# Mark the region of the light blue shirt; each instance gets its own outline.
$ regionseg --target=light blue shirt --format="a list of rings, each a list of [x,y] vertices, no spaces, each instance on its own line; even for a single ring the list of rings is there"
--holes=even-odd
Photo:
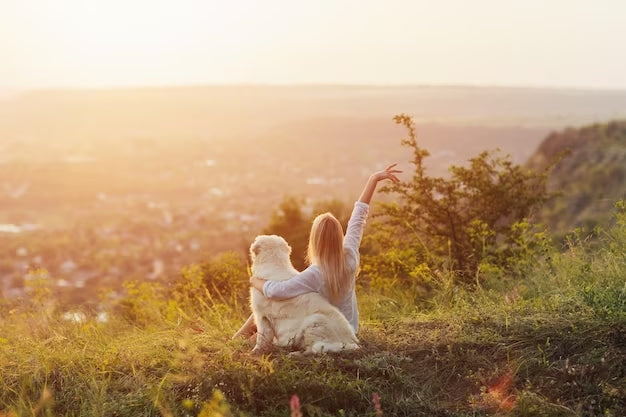
[[[355,279],[360,260],[359,248],[370,205],[357,201],[352,212],[343,241],[345,261],[351,276],[351,281],[349,289],[341,300],[334,305],[342,312],[356,333],[358,329],[358,323],[359,315],[355,290]],[[281,281],[267,281],[263,287],[263,294],[269,298],[291,298],[308,292],[318,292],[330,301],[330,295],[319,267],[313,264],[289,280]]]

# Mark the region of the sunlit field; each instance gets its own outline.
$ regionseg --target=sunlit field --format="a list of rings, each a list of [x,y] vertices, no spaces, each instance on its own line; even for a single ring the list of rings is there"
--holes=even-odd
[[[623,181],[624,124],[607,122],[626,118],[626,93],[613,91],[461,87],[218,86],[198,87],[32,91],[0,98],[0,416],[381,416],[623,416],[626,412],[626,225],[623,188],[597,196],[588,189]],[[256,235],[283,230],[294,250],[293,263],[303,257],[301,230],[308,231],[313,213],[328,207],[344,218],[371,172],[398,161],[407,190],[418,183],[412,151],[400,143],[408,132],[392,120],[399,112],[413,116],[419,145],[430,153],[423,163],[427,173],[458,187],[460,205],[447,208],[460,219],[475,208],[462,202],[471,195],[485,195],[485,212],[495,206],[508,177],[479,171],[481,161],[523,183],[526,177],[506,167],[523,167],[551,132],[566,137],[580,127],[600,123],[584,134],[610,141],[603,158],[577,155],[583,161],[602,161],[585,193],[576,203],[595,216],[594,207],[602,207],[604,217],[561,226],[559,237],[524,217],[496,237],[495,230],[514,216],[508,212],[492,222],[463,224],[467,241],[429,240],[425,255],[422,237],[408,228],[386,229],[384,222],[396,203],[419,224],[419,213],[399,193],[379,192],[366,228],[358,293],[361,314],[360,351],[303,358],[278,349],[267,356],[253,356],[251,341],[230,339],[249,314],[249,246]],[[563,186],[561,200],[550,200],[555,217],[573,191]],[[461,272],[458,260],[465,254],[475,269]],[[474,159],[485,150],[504,160]],[[444,198],[443,187],[433,191],[433,203]],[[521,187],[513,197],[528,197],[530,188]],[[468,173],[448,169],[453,165],[468,167]],[[538,202],[529,213],[539,215],[543,206]]]
[[[30,280],[29,302],[3,302],[0,345],[1,384],[0,403],[6,415],[233,416],[288,416],[295,395],[301,407],[292,407],[291,415],[344,416],[476,416],[499,415],[528,416],[621,416],[626,408],[624,385],[624,340],[626,328],[624,278],[626,271],[623,205],[618,225],[604,233],[600,246],[592,250],[585,242],[574,237],[563,254],[550,250],[550,256],[529,269],[526,280],[483,283],[487,286],[473,291],[453,286],[440,274],[429,302],[415,302],[422,287],[407,282],[374,288],[364,283],[359,287],[362,328],[359,335],[363,349],[352,353],[297,358],[280,351],[261,357],[250,355],[251,343],[242,339],[231,342],[230,337],[247,316],[246,298],[247,272],[243,262],[223,257],[202,268],[185,269],[172,293],[150,284],[129,284],[123,299],[106,316],[61,317],[49,292],[45,277]]]

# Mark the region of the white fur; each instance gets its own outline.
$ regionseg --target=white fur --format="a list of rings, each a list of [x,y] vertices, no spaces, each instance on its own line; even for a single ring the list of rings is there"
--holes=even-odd
[[[321,295],[315,292],[307,293],[287,300],[271,300],[253,288],[251,292],[251,305],[258,331],[254,352],[261,353],[270,350],[273,343],[279,346],[288,347],[308,353],[337,352],[343,350],[353,350],[359,348],[357,337],[344,315]],[[258,235],[250,248],[253,275],[266,279],[278,281],[287,280],[299,272],[292,266],[289,257],[291,249],[282,237],[274,235]]]

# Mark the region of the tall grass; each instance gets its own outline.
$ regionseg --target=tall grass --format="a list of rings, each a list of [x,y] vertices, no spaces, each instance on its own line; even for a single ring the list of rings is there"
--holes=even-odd
[[[250,341],[229,339],[249,313],[245,300],[247,291],[225,292],[227,279],[246,280],[246,266],[229,258],[224,268],[188,267],[171,290],[129,283],[126,298],[110,307],[111,319],[104,324],[89,316],[82,322],[66,321],[55,309],[44,284],[34,281],[29,301],[14,305],[4,300],[0,308],[0,416],[289,416],[291,400],[297,395],[299,412],[305,416],[470,416],[493,415],[531,416],[626,416],[626,224],[623,205],[614,225],[592,240],[579,233],[572,234],[564,251],[553,250],[536,262],[523,280],[497,275],[485,280],[482,287],[471,291],[446,284],[445,271],[433,279],[435,292],[416,304],[421,290],[399,287],[382,295],[364,287],[360,291],[362,350],[338,355],[295,357],[280,351],[261,357],[250,355]]]

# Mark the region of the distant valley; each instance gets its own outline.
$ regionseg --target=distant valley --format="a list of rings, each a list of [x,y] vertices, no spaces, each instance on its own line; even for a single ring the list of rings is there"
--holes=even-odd
[[[626,92],[462,87],[212,86],[147,89],[34,91],[0,100],[0,289],[6,294],[18,294],[31,268],[42,267],[61,283],[69,301],[82,302],[93,299],[97,286],[116,288],[126,279],[165,279],[191,263],[199,263],[223,251],[233,250],[244,254],[251,239],[266,226],[271,214],[287,194],[310,200],[338,199],[347,203],[355,199],[369,172],[395,161],[410,172],[409,153],[399,144],[405,133],[391,121],[394,114],[405,113],[414,116],[422,146],[430,151],[429,168],[435,174],[444,176],[450,164],[460,164],[483,150],[498,149],[518,163],[525,163],[550,131],[626,117]]]

